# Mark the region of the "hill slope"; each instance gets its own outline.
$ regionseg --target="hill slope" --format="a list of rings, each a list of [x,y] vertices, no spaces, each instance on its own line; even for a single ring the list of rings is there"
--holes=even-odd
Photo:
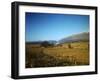
[[[84,41],[89,41],[89,32],[84,32],[82,33],[76,34],[68,37],[62,38],[64,39],[59,40],[59,43],[71,42]]]

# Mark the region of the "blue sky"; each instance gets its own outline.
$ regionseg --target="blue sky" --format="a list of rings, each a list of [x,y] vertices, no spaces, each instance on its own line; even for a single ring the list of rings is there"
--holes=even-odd
[[[32,13],[26,12],[25,17],[25,37],[27,42],[32,41],[30,42],[34,41],[38,41],[51,40],[55,40],[57,41],[65,37],[70,36],[70,35],[79,33],[84,32],[89,32],[89,16],[87,15],[79,15],[63,14],[59,14],[43,13]]]

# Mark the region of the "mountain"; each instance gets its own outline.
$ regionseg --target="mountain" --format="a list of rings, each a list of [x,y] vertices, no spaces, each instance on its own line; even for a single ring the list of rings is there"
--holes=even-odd
[[[25,43],[29,44],[41,44],[43,42],[41,41],[29,41]]]
[[[48,40],[48,41],[50,44],[54,44],[58,42],[54,40],[53,40]]]
[[[46,40],[44,41],[38,41],[26,42],[28,44],[40,44],[46,41],[47,42],[50,44],[54,44],[58,42],[54,40]]]
[[[59,43],[72,42],[85,41],[89,41],[89,32],[82,32],[84,33],[75,34],[71,36],[63,38],[64,39],[59,40]]]

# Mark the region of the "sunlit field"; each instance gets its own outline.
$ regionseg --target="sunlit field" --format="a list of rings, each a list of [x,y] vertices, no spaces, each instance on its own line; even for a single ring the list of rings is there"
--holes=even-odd
[[[59,45],[49,46],[45,47],[40,45],[41,44],[27,44],[26,42],[26,63],[25,61],[26,68],[34,68],[38,67],[36,68],[43,67],[51,67],[66,66],[76,66],[89,65],[89,42],[85,41],[80,41],[80,42],[64,43]]]

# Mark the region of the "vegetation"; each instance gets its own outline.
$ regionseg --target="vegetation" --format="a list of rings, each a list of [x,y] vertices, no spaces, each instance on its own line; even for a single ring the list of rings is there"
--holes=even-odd
[[[45,67],[49,67],[64,66],[72,66],[85,65],[89,65],[89,47],[88,49],[89,42],[83,41],[79,42],[65,43],[64,43],[60,45],[55,45],[57,46],[52,45],[45,41],[44,43],[43,41],[43,43],[39,45],[38,43],[38,45],[34,44],[36,45],[32,44],[26,44],[26,68]]]
[[[48,41],[45,41],[41,43],[41,46],[44,47],[50,47],[51,45],[51,47],[55,45],[49,43]]]

